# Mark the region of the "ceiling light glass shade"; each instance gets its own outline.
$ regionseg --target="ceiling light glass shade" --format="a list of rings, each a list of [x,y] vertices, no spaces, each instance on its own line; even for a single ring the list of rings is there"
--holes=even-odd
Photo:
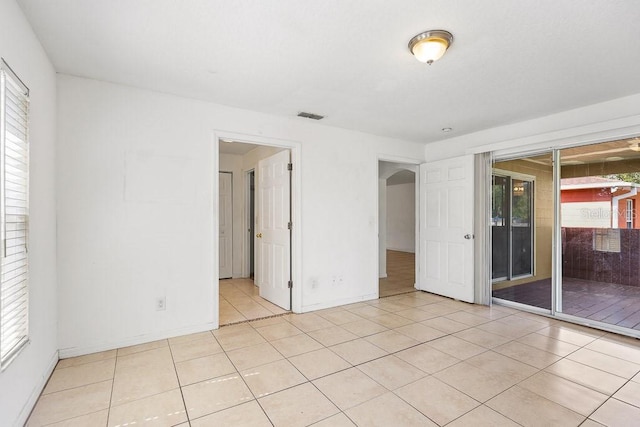
[[[420,33],[411,39],[408,46],[412,54],[421,62],[430,64],[442,57],[453,41],[453,37],[451,33],[443,30],[433,30]]]

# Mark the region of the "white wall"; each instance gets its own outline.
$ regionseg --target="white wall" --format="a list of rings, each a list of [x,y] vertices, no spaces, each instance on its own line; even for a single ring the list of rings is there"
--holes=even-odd
[[[416,219],[415,211],[416,207],[415,201],[416,199],[415,187],[415,183],[404,183],[406,184],[387,185],[386,191],[387,211],[387,249],[415,253]]]
[[[302,290],[300,312],[375,297],[377,293],[378,158],[386,154],[421,159],[424,154],[424,145],[334,128],[296,117],[283,118],[91,80],[58,75],[59,102],[58,199],[59,231],[60,346],[62,355],[78,354],[216,326],[217,278],[214,261],[217,251],[212,222],[217,210],[217,190],[213,185],[217,162],[214,140],[217,131],[247,136],[242,140],[292,141],[300,145],[300,162],[293,167],[300,174],[301,224],[293,224],[302,237],[300,280],[293,283]],[[154,300],[163,294],[167,297],[167,311],[155,311]]]
[[[57,360],[56,230],[55,205],[55,173],[56,91],[55,72],[40,44],[14,0],[0,2],[0,54],[30,89],[30,163],[30,222],[29,245],[30,276],[29,283],[30,302],[29,325],[30,343],[0,375],[0,426],[23,425]]]

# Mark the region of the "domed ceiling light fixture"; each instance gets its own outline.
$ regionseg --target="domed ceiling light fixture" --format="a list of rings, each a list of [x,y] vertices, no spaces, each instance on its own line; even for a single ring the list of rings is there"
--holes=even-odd
[[[409,42],[408,46],[411,53],[415,56],[418,61],[431,65],[435,61],[441,58],[453,42],[453,36],[450,32],[443,30],[429,30],[421,33],[413,37]]]

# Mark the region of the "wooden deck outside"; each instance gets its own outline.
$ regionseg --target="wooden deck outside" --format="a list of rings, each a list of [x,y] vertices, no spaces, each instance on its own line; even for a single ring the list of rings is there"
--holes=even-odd
[[[633,329],[640,330],[640,287],[590,281],[579,279],[564,277],[562,285],[563,312],[567,314]],[[493,296],[498,298],[546,309],[551,309],[551,280],[547,279],[493,291]]]

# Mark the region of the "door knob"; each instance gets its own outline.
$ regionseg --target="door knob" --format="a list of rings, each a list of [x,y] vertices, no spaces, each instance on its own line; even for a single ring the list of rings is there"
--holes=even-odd
[[[467,234],[463,236],[465,237],[464,238],[468,240],[472,239],[474,236],[471,234]]]
[[[262,233],[259,233],[257,234],[256,235],[257,238],[262,238]]]

